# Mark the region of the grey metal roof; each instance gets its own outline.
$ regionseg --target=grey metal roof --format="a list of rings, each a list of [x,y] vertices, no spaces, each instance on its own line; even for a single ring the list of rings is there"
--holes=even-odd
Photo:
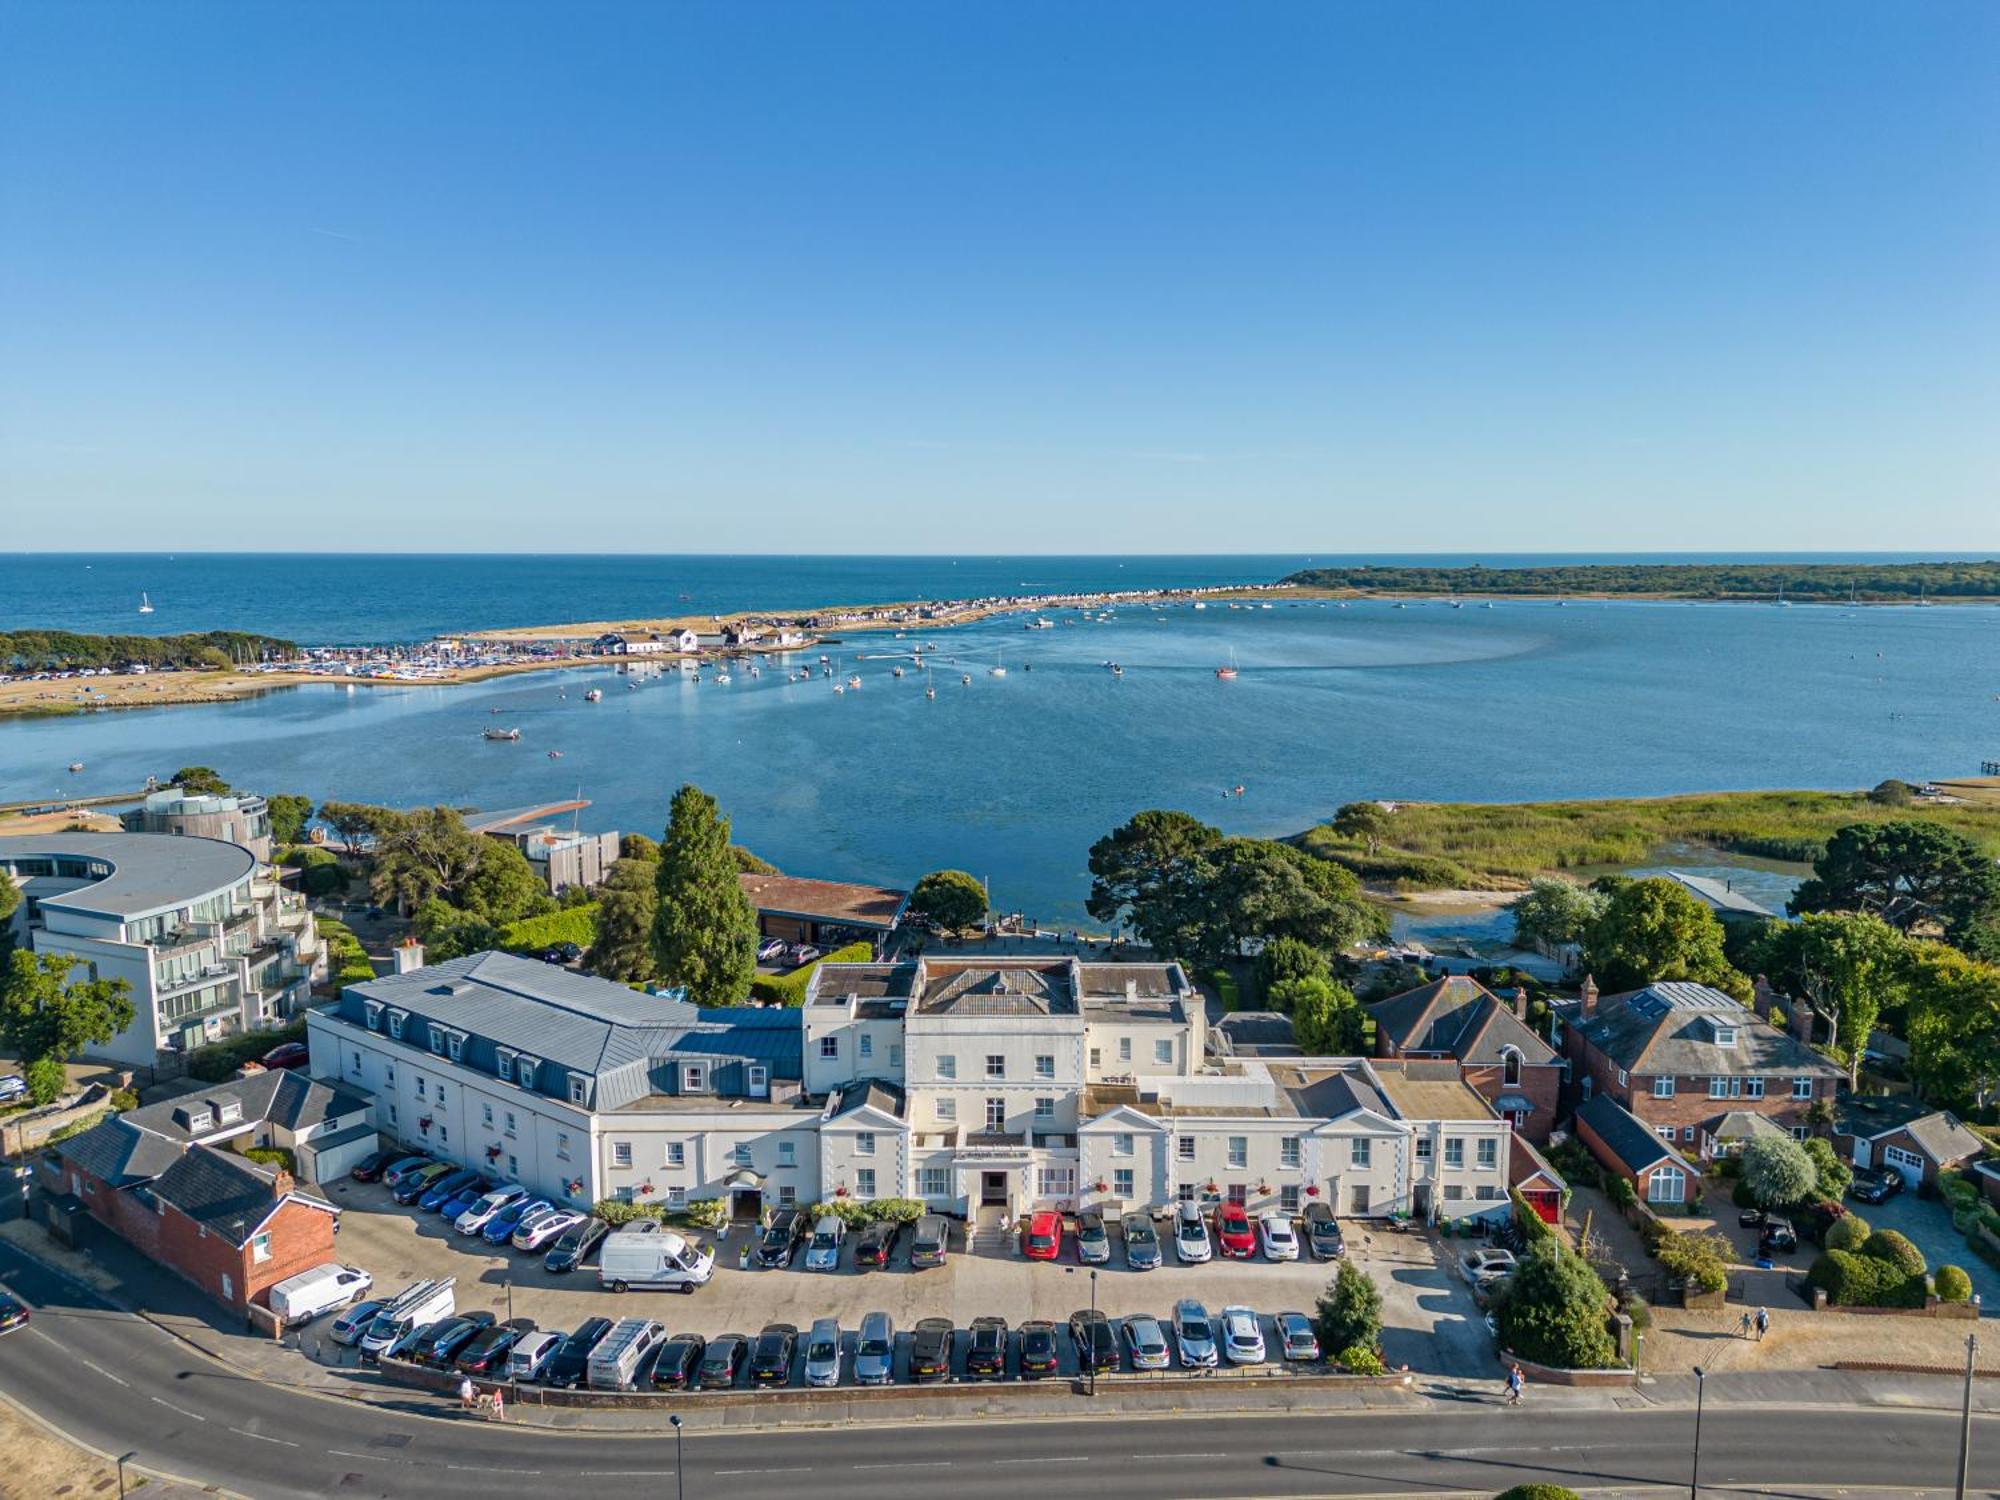
[[[1716,879],[1669,870],[1666,877],[1681,886],[1720,914],[1766,918],[1776,915],[1765,907],[1736,891],[1727,883]]]
[[[129,919],[160,912],[217,894],[251,877],[257,862],[251,851],[221,840],[147,833],[55,833],[0,837],[0,863],[57,856],[86,858],[106,862],[112,873],[89,885],[38,896],[41,905]]]
[[[1583,1021],[1574,1005],[1564,1009],[1587,1042],[1628,1072],[1685,1076],[1834,1076],[1841,1070],[1790,1034],[1760,1019],[1728,995],[1697,982],[1659,982],[1640,990],[1601,998],[1594,1017]],[[1736,1028],[1735,1044],[1726,1046],[1715,1041],[1716,1025]]]
[[[1607,1094],[1598,1094],[1579,1107],[1576,1118],[1585,1123],[1628,1171],[1638,1174],[1664,1161],[1670,1161],[1693,1173],[1683,1157],[1649,1127]]]

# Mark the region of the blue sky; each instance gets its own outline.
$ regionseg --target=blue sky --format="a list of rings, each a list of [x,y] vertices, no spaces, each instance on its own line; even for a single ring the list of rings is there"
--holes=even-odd
[[[1288,4],[291,5],[0,1],[0,479],[10,547],[79,547],[871,551],[1270,551],[2000,547],[2000,10],[1989,3]]]

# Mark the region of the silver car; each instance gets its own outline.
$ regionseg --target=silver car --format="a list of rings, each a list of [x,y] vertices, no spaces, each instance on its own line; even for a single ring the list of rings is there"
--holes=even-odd
[[[1176,1304],[1173,1317],[1175,1339],[1181,1364],[1186,1368],[1215,1368],[1218,1364],[1218,1352],[1209,1315],[1202,1303],[1193,1299],[1184,1299]]]
[[[1124,1320],[1122,1331],[1130,1367],[1136,1371],[1161,1371],[1169,1368],[1169,1356],[1167,1343],[1157,1321],[1147,1315],[1135,1315]]]
[[[880,1310],[866,1313],[860,1324],[854,1362],[854,1376],[857,1383],[863,1385],[887,1385],[893,1380],[894,1326],[889,1314]]]
[[[1229,1362],[1236,1365],[1261,1364],[1266,1361],[1266,1348],[1257,1314],[1247,1306],[1233,1305],[1224,1308],[1222,1316],[1224,1345]]]
[[[1190,1202],[1177,1205],[1174,1228],[1175,1245],[1180,1261],[1185,1264],[1205,1263],[1211,1260],[1212,1247],[1208,1231],[1199,1208]]]
[[[804,1380],[808,1387],[826,1388],[838,1386],[841,1364],[841,1330],[837,1318],[820,1318],[813,1323],[806,1341]]]

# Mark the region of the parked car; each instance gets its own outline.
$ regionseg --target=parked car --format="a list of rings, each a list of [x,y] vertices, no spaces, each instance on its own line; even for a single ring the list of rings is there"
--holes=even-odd
[[[1121,1218],[1121,1235],[1127,1268],[1134,1271],[1146,1271],[1156,1269],[1161,1263],[1161,1255],[1159,1237],[1149,1216],[1135,1211]]]
[[[416,1354],[419,1349],[425,1347],[438,1335],[461,1321],[454,1315],[423,1322],[407,1329],[382,1350],[380,1357],[421,1363]]]
[[[491,1312],[477,1311],[447,1320],[432,1336],[413,1347],[407,1357],[413,1362],[440,1368],[449,1368],[463,1349],[485,1329],[493,1325],[495,1318]]]
[[[548,1360],[543,1371],[542,1382],[555,1388],[572,1389],[583,1383],[587,1375],[589,1359],[592,1352],[614,1326],[614,1320],[602,1316],[590,1318],[569,1334],[561,1346]]]
[[[1321,1201],[1307,1203],[1303,1215],[1306,1242],[1314,1259],[1323,1261],[1338,1258],[1345,1253],[1344,1234],[1331,1206]]]
[[[355,1304],[340,1314],[329,1327],[328,1334],[334,1343],[348,1347],[356,1345],[376,1315],[386,1304],[383,1300],[369,1299]]]
[[[1255,1253],[1257,1246],[1256,1235],[1246,1208],[1241,1204],[1226,1201],[1216,1209],[1216,1237],[1224,1258],[1248,1258]]]
[[[25,1098],[29,1092],[27,1084],[23,1075],[15,1073],[0,1076],[0,1103],[10,1103]]]
[[[559,965],[565,965],[578,962],[583,957],[583,948],[578,944],[566,941],[554,944],[540,951],[537,956],[544,962]]]
[[[970,1325],[970,1339],[966,1359],[966,1376],[995,1379],[1004,1378],[1009,1331],[1006,1319],[989,1315],[975,1318]]]
[[[1177,1204],[1174,1227],[1174,1238],[1178,1258],[1185,1264],[1205,1263],[1211,1259],[1212,1251],[1208,1231],[1199,1209],[1194,1203]]]
[[[910,1357],[910,1379],[917,1383],[934,1383],[949,1380],[951,1373],[951,1352],[955,1326],[948,1319],[933,1317],[920,1320],[913,1330]]]
[[[823,1317],[816,1320],[807,1334],[803,1375],[806,1386],[816,1388],[830,1388],[838,1385],[841,1371],[841,1329],[837,1318]]]
[[[536,1331],[533,1319],[518,1318],[489,1328],[476,1337],[459,1352],[455,1361],[456,1368],[463,1373],[476,1375],[505,1376],[507,1355],[523,1337]]]
[[[447,1224],[455,1226],[458,1218],[490,1190],[493,1185],[482,1180],[478,1183],[470,1184],[440,1204],[436,1212]]]
[[[307,1068],[310,1062],[309,1046],[300,1040],[283,1043],[267,1051],[260,1060],[264,1068],[274,1070],[295,1070]]]
[[[544,1268],[554,1274],[572,1272],[588,1258],[608,1232],[608,1222],[592,1215],[565,1229],[544,1257]]]
[[[914,1228],[910,1253],[910,1262],[913,1270],[943,1266],[947,1262],[949,1247],[949,1221],[941,1215],[927,1214],[919,1219]]]
[[[0,1291],[0,1333],[11,1332],[28,1324],[30,1320],[30,1312],[26,1304],[10,1293]]]
[[[527,1189],[515,1184],[508,1184],[489,1190],[455,1218],[454,1227],[458,1233],[469,1236],[481,1234],[492,1219],[513,1203],[523,1201],[527,1196]]]
[[[1767,1215],[1760,1231],[1758,1247],[1761,1254],[1767,1257],[1777,1254],[1793,1252],[1798,1248],[1798,1238],[1794,1227],[1788,1218],[1774,1215]]]
[[[1118,1341],[1108,1318],[1102,1311],[1092,1309],[1072,1312],[1068,1323],[1071,1339],[1077,1351],[1080,1368],[1086,1372],[1116,1370],[1119,1358]]]
[[[434,1164],[428,1156],[404,1154],[382,1172],[380,1179],[384,1185],[392,1189],[411,1173],[418,1171]]]
[[[472,1191],[476,1195],[489,1189],[491,1185],[480,1173],[469,1168],[449,1172],[432,1180],[415,1201],[420,1210],[436,1212],[462,1193]]]
[[[1309,1362],[1318,1360],[1322,1353],[1315,1324],[1305,1314],[1293,1311],[1279,1313],[1273,1321],[1279,1338],[1281,1358],[1287,1362]]]
[[[1273,1211],[1261,1215],[1258,1220],[1258,1236],[1265,1259],[1275,1262],[1297,1261],[1299,1257],[1299,1243],[1290,1218],[1283,1213]]]
[[[756,951],[757,961],[765,963],[771,963],[785,953],[788,944],[782,939],[772,938],[761,942]]]
[[[1266,1347],[1256,1313],[1245,1305],[1226,1306],[1222,1314],[1223,1350],[1229,1362],[1234,1365],[1262,1364],[1266,1359]]]
[[[1135,1315],[1124,1319],[1122,1333],[1128,1363],[1133,1371],[1165,1371],[1169,1366],[1169,1353],[1167,1341],[1156,1319],[1148,1315]]]
[[[525,1216],[510,1238],[511,1245],[517,1250],[532,1252],[541,1250],[573,1226],[583,1221],[587,1216],[578,1211],[560,1208],[552,1208],[539,1214]]]
[[[864,1315],[859,1327],[854,1360],[854,1375],[857,1383],[863,1385],[887,1385],[893,1380],[894,1326],[889,1314],[881,1311],[873,1311]]]
[[[668,1335],[664,1323],[641,1316],[620,1319],[591,1352],[586,1368],[586,1383],[590,1389],[617,1391],[635,1389],[645,1368]]]
[[[455,1170],[450,1163],[432,1162],[403,1175],[390,1190],[395,1203],[407,1205],[417,1202],[428,1188],[449,1176]]]
[[[846,1232],[844,1223],[839,1217],[829,1214],[820,1218],[814,1228],[812,1238],[807,1250],[804,1264],[806,1271],[833,1271],[838,1269],[841,1247]]]
[[[345,1307],[368,1294],[373,1288],[372,1276],[363,1269],[329,1262],[306,1270],[277,1283],[270,1288],[268,1300],[271,1313],[287,1328],[300,1326],[329,1311]]]
[[[733,1389],[744,1364],[750,1341],[748,1336],[740,1333],[726,1333],[709,1340],[697,1373],[698,1388],[702,1390]]]
[[[367,1155],[351,1169],[349,1175],[352,1180],[359,1182],[373,1182],[379,1180],[387,1169],[398,1162],[406,1159],[406,1153],[399,1148],[380,1149]]]
[[[543,1330],[530,1333],[519,1340],[509,1352],[506,1373],[510,1379],[518,1381],[536,1381],[542,1377],[549,1362],[565,1342],[565,1335],[559,1331]]]
[[[620,1295],[632,1289],[674,1290],[688,1296],[711,1279],[714,1268],[714,1251],[650,1220],[641,1220],[605,1237],[599,1253],[598,1275],[602,1286]]]
[[[374,1359],[394,1349],[414,1331],[422,1326],[447,1320],[455,1314],[455,1276],[423,1280],[407,1286],[386,1302],[359,1338],[358,1343],[364,1361]]]
[[[1905,1190],[1906,1184],[1902,1174],[1892,1168],[1877,1171],[1865,1170],[1856,1172],[1849,1189],[1850,1195],[1859,1201],[1876,1205]]]
[[[1079,1262],[1085,1264],[1108,1264],[1111,1253],[1109,1234],[1102,1213],[1096,1210],[1085,1210],[1077,1215],[1075,1235]]]
[[[1509,1251],[1496,1247],[1469,1250],[1460,1257],[1460,1273],[1467,1284],[1476,1285],[1490,1281],[1496,1277],[1510,1275],[1517,1267],[1516,1257]]]
[[[1180,1362],[1185,1368],[1215,1368],[1218,1364],[1218,1351],[1210,1318],[1203,1304],[1194,1299],[1183,1299],[1175,1305],[1173,1317],[1175,1341]]]
[[[1049,1321],[1036,1319],[1025,1322],[1020,1326],[1020,1372],[1023,1379],[1051,1376],[1058,1372],[1058,1356],[1055,1326]]]
[[[481,1229],[482,1238],[490,1245],[499,1246],[508,1243],[515,1229],[528,1217],[553,1207],[547,1199],[528,1199],[524,1197],[502,1207]]]
[[[797,1327],[789,1324],[769,1324],[763,1329],[754,1341],[749,1358],[750,1380],[753,1387],[782,1387],[789,1382],[798,1334]]]
[[[760,1266],[772,1269],[790,1266],[800,1243],[806,1238],[811,1221],[805,1210],[797,1208],[779,1209],[760,1233],[755,1259]]]
[[[1062,1234],[1061,1216],[1054,1211],[1042,1210],[1029,1216],[1023,1235],[1023,1252],[1028,1259],[1055,1261],[1059,1254]]]
[[[858,1269],[871,1269],[886,1268],[901,1233],[902,1225],[891,1221],[879,1220],[866,1226],[857,1236],[854,1254],[854,1263]]]
[[[702,1336],[691,1333],[677,1333],[661,1345],[651,1370],[651,1383],[654,1389],[686,1391],[693,1388],[706,1354],[707,1342]]]

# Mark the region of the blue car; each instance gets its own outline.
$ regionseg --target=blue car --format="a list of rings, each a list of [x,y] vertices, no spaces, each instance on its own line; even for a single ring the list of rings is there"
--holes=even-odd
[[[524,1198],[506,1206],[488,1222],[482,1232],[486,1242],[497,1246],[506,1244],[521,1221],[526,1216],[552,1207],[548,1200]]]
[[[453,1172],[439,1179],[424,1191],[417,1201],[419,1207],[424,1210],[434,1212],[471,1185],[482,1181],[478,1173],[468,1169]]]
[[[481,1182],[475,1181],[456,1192],[437,1208],[439,1213],[448,1223],[455,1224],[459,1216],[472,1207],[490,1189]]]

